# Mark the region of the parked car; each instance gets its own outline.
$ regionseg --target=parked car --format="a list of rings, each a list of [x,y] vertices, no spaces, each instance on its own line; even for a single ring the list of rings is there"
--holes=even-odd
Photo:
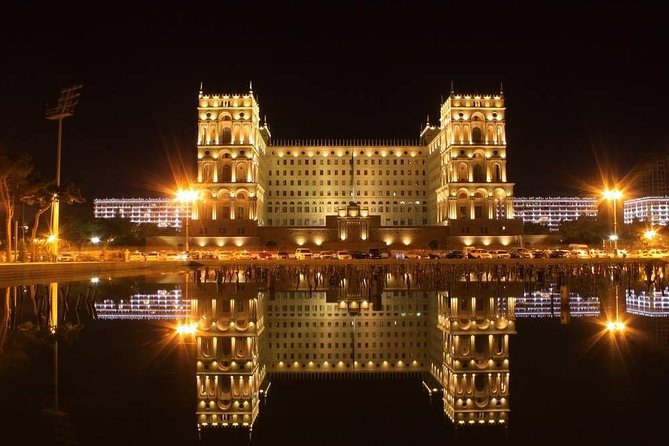
[[[312,254],[311,249],[308,248],[304,248],[300,247],[302,248],[297,248],[295,252],[295,259],[300,260],[312,259]]]
[[[426,254],[421,251],[410,251],[406,253],[405,258],[408,259],[419,259],[427,257],[424,255]]]
[[[74,253],[70,252],[63,252],[58,255],[57,260],[59,262],[73,262],[78,260],[78,255]]]
[[[253,258],[252,254],[249,252],[245,250],[241,251],[237,251],[233,253],[233,259],[238,260],[249,260]]]
[[[156,261],[161,260],[161,257],[159,253],[155,251],[151,251],[153,252],[148,252],[145,256],[145,260],[148,261]]]
[[[280,259],[289,259],[289,255],[288,252],[284,251],[279,251],[277,254],[277,258]]]
[[[230,252],[226,251],[220,251],[218,254],[217,259],[220,260],[228,260],[232,259],[232,256]]]
[[[370,247],[368,256],[372,259],[383,259],[388,258],[390,257],[390,253],[388,250],[379,248],[371,248]]]
[[[320,258],[323,259],[332,259],[337,258],[337,253],[333,251],[327,250],[320,252]]]
[[[350,252],[343,250],[341,250],[337,252],[337,258],[341,260],[348,259],[352,259]]]
[[[455,251],[451,251],[444,254],[444,258],[451,259],[462,259],[466,258],[464,252],[459,250],[453,250]]]
[[[492,258],[506,259],[510,259],[511,257],[510,253],[508,251],[504,250],[493,250],[489,252],[491,253]]]
[[[469,252],[469,258],[478,259],[491,259],[492,257],[491,253],[483,249],[475,249]]]
[[[257,254],[257,258],[261,260],[264,260],[271,259],[273,256],[272,252],[266,251],[262,251]]]
[[[511,259],[512,258],[532,258],[533,256],[532,251],[526,248],[512,248],[510,252]]]
[[[354,259],[365,259],[369,258],[367,253],[362,251],[351,251],[351,257]]]
[[[128,261],[143,261],[145,260],[145,256],[140,252],[138,251],[134,251],[136,252],[131,252],[128,257]]]
[[[172,251],[168,252],[167,252],[165,256],[165,260],[170,261],[180,261],[187,260],[187,255],[185,252],[183,253]]]

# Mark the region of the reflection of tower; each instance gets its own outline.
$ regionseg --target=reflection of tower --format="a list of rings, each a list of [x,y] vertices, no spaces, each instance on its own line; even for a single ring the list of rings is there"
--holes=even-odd
[[[508,422],[509,406],[509,335],[515,334],[514,299],[490,298],[477,297],[467,298],[449,297],[447,293],[438,293],[438,325],[442,332],[443,360],[442,373],[431,372],[442,382],[444,389],[444,410],[451,420],[459,425],[480,423],[501,424]]]
[[[210,283],[205,289],[199,284],[201,289],[193,290],[193,294],[198,292],[197,304],[191,304],[198,324],[196,341],[197,345],[197,420],[199,427],[210,426],[227,426],[251,428],[258,414],[260,386],[265,376],[265,367],[260,361],[260,344],[264,329],[264,320],[262,308],[262,294],[258,292],[255,284],[241,282],[225,284]]]

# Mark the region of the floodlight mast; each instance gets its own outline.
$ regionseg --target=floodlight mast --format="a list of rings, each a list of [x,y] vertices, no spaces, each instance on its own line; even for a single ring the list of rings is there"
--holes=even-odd
[[[78,98],[80,95],[80,91],[83,85],[80,84],[62,89],[57,105],[46,110],[46,120],[58,120],[57,152],[56,157],[56,175],[55,179],[57,193],[53,196],[51,227],[52,235],[55,237],[53,250],[54,256],[54,261],[57,263],[59,247],[59,196],[61,181],[61,157],[62,135],[62,123],[63,119],[74,115],[74,109],[78,102]]]

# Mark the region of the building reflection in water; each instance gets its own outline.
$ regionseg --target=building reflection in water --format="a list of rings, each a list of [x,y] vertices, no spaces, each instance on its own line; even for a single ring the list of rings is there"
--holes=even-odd
[[[105,299],[100,302],[95,303],[96,314],[99,319],[155,319],[159,320],[182,319],[187,318],[191,315],[190,301],[182,296],[182,290],[179,288],[169,290],[161,289],[153,293],[139,293],[131,295],[128,300],[121,299],[118,303],[111,299]]]
[[[633,290],[628,290],[625,297],[626,312],[637,316],[637,325],[639,329],[654,341],[658,348],[664,352],[669,352],[669,290],[665,289],[664,291],[658,291],[642,292],[636,295]]]
[[[329,379],[363,377],[421,377],[435,386],[443,387],[444,411],[455,424],[505,424],[509,418],[509,336],[515,334],[514,298],[490,297],[449,297],[449,293],[409,289],[411,278],[405,274],[368,273],[359,278],[353,270],[343,276],[325,277],[318,273],[311,277],[300,277],[290,284],[258,275],[254,278],[240,272],[233,278],[221,278],[215,271],[197,272],[187,281],[193,318],[198,324],[195,339],[197,351],[197,427],[239,427],[252,429],[258,415],[262,394],[270,387],[268,379]]]
[[[458,297],[439,292],[437,296],[438,318],[438,327],[442,334],[441,344],[443,353],[441,363],[433,363],[430,372],[442,383],[444,390],[444,409],[450,420],[458,425],[471,424],[503,424],[509,421],[509,381],[510,377],[509,358],[509,336],[516,334],[514,308],[514,298],[481,297]]]

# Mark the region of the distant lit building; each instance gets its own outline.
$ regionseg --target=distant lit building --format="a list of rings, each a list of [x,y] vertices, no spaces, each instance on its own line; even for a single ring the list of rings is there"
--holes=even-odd
[[[638,196],[652,197],[653,196],[669,196],[669,154],[650,156],[637,168],[635,177],[637,180],[634,188]]]
[[[161,227],[181,227],[184,218],[186,214],[184,205],[172,199],[166,198],[122,198],[118,199],[94,199],[94,212],[95,218],[107,219],[116,218],[128,219],[134,223],[154,223]]]
[[[521,297],[515,298],[515,318],[561,318],[561,300],[560,293],[556,292],[534,292],[532,293],[526,293]],[[600,314],[600,301],[597,296],[589,297],[582,297],[574,295],[569,295],[569,312],[571,316],[578,317],[598,317]]]
[[[575,220],[582,216],[593,217],[597,216],[598,208],[598,200],[594,197],[533,197],[529,198],[521,197],[514,198],[514,214],[515,218],[522,220],[523,223],[534,223],[546,226],[552,231],[557,231],[561,222]]]
[[[654,226],[665,226],[669,220],[669,196],[655,196],[653,197],[643,197],[624,201],[624,223],[629,224],[634,221],[647,222]]]
[[[159,290],[154,293],[140,294],[131,295],[127,301],[123,299],[118,302],[110,299],[106,299],[100,302],[94,304],[98,319],[145,319],[166,320],[187,318],[191,313],[190,300],[183,299],[181,289],[177,289],[170,290]]]

